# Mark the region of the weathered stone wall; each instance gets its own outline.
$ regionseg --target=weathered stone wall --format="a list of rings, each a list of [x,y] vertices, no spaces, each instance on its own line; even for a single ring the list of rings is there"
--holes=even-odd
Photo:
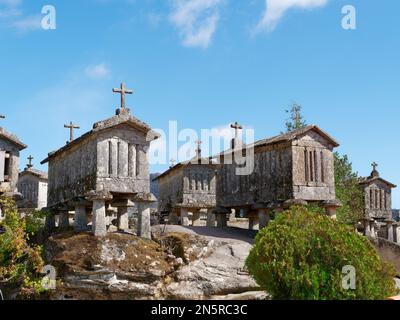
[[[159,196],[158,203],[159,201],[159,211],[163,212],[167,211],[175,205],[183,201],[183,167],[176,169],[167,175],[159,178],[157,181],[158,182]]]
[[[216,205],[216,168],[214,165],[202,164],[186,164],[173,170],[168,175],[158,178],[159,194],[159,205],[160,211],[166,211],[178,205],[183,207],[192,208],[214,208]]]
[[[17,147],[13,144],[6,140],[0,140],[0,150],[5,151],[10,153],[9,166],[9,182],[0,181],[0,192],[12,192],[16,191],[18,179],[19,169],[19,161],[20,153]],[[3,168],[0,169],[3,170]]]
[[[236,175],[237,164],[226,164],[221,167],[218,180],[218,205],[224,207],[237,207],[248,206],[258,202],[265,202],[291,198],[292,192],[292,152],[290,144],[275,145],[257,148],[254,155],[254,172],[250,175]]]
[[[380,219],[384,219],[388,218],[392,216],[392,192],[390,187],[386,184],[381,181],[377,180],[372,183],[364,186],[365,208],[365,212],[368,217]]]
[[[53,206],[58,203],[62,203],[77,197],[83,196],[87,191],[96,189],[96,173],[97,153],[96,140],[92,137],[78,145],[66,150],[49,161],[49,165],[48,174],[49,178],[48,191],[48,206]]]
[[[373,243],[379,254],[381,258],[385,261],[387,261],[393,263],[396,269],[398,275],[400,276],[400,244],[389,241],[385,239],[379,238],[370,239],[372,243]]]
[[[39,209],[43,208],[47,206],[47,181],[36,176],[31,174],[26,174],[21,176],[20,177],[18,183],[18,191],[23,194],[24,200],[24,206],[28,208],[32,208]]]
[[[134,130],[127,126],[120,126],[120,127],[100,133],[97,139],[97,190],[106,190],[117,193],[150,193],[150,181],[148,153],[150,143],[146,140],[146,136],[142,133]]]
[[[310,131],[298,140],[293,141],[292,151],[293,159],[293,189],[294,199],[300,199],[308,201],[316,201],[335,200],[334,162],[333,147],[327,140],[316,133],[316,132]]]
[[[182,205],[184,206],[200,208],[214,208],[216,205],[216,167],[212,165],[202,164],[190,164],[184,167],[183,188],[183,196]]]
[[[255,148],[254,154],[255,160],[254,172],[250,175],[242,176],[236,174],[237,165],[224,164],[221,168],[218,180],[218,205],[222,207],[243,207],[250,206],[258,202],[266,203],[294,199],[318,202],[328,200],[335,200],[334,164],[333,147],[326,139],[315,132],[311,131],[292,141],[273,144]]]

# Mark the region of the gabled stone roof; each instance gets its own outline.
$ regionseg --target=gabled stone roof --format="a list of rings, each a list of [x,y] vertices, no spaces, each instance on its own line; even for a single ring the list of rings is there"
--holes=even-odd
[[[120,125],[125,124],[138,130],[146,134],[150,133],[149,139],[154,140],[160,137],[160,135],[152,130],[147,124],[139,120],[131,115],[127,113],[122,113],[108,119],[95,123],[92,130],[84,134],[56,151],[50,152],[47,158],[42,161],[41,160],[41,164],[47,163],[51,159],[75,146],[83,142],[90,137],[102,131],[107,130]]]
[[[295,140],[295,139],[304,134],[310,131],[314,131],[329,141],[334,147],[338,147],[339,143],[329,135],[318,127],[317,125],[308,125],[308,126],[286,133],[270,138],[265,139],[257,141],[254,145],[256,147],[264,146],[283,142],[287,142]]]
[[[196,164],[201,165],[201,164],[208,165],[217,165],[214,163],[212,163],[212,159],[210,158],[202,157],[204,158],[199,158],[196,156],[192,158],[192,159],[178,163],[175,165],[171,167],[161,174],[159,175],[151,181],[156,181],[164,177],[174,171],[182,167],[192,164]],[[202,164],[202,160],[204,160],[203,162]]]
[[[286,142],[289,142],[310,131],[315,131],[326,139],[335,147],[339,146],[338,142],[325,132],[315,125],[310,125],[303,128],[292,131],[288,133],[283,134],[270,138],[260,140],[252,144],[247,145],[243,144],[243,149],[247,149],[252,147],[256,148],[268,145]],[[165,176],[181,167],[186,165],[192,163],[193,160],[196,160],[196,157],[192,159],[184,162],[179,163],[172,167],[167,170],[155,179],[153,180],[157,180]],[[228,149],[214,156],[209,157],[209,162],[216,158],[230,153],[234,151],[233,149]],[[210,164],[214,164],[211,161]]]
[[[42,179],[48,180],[48,174],[46,172],[31,168],[26,168],[25,170],[19,173],[19,175],[20,177],[27,174],[31,174],[36,176]]]
[[[26,148],[27,146],[19,140],[17,136],[6,131],[4,128],[0,127],[0,137],[5,139],[9,141],[17,146],[19,150],[22,150]]]
[[[379,176],[372,176],[368,177],[364,177],[359,179],[359,184],[361,185],[370,184],[376,181],[380,181],[392,188],[396,188],[397,186],[390,182],[384,179]]]

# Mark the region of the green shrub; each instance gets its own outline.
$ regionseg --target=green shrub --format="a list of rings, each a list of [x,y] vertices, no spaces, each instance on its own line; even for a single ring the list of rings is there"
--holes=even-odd
[[[2,197],[0,203],[5,214],[5,219],[1,223],[0,244],[0,285],[11,287],[17,287],[21,297],[26,298],[35,296],[44,291],[41,280],[43,276],[40,273],[44,263],[41,254],[41,248],[37,246],[31,246],[28,242],[29,236],[26,231],[26,223],[25,219],[21,219],[18,214],[14,201],[10,199]]]
[[[395,271],[393,267],[381,261],[376,251],[366,238],[356,233],[351,227],[320,214],[316,214],[304,207],[293,207],[281,214],[265,228],[260,231],[255,239],[255,243],[246,261],[247,268],[258,284],[275,299],[291,299],[324,300],[349,299],[383,299],[396,294],[394,281]],[[354,266],[356,273],[356,290],[344,289],[342,283],[343,277],[342,268],[349,265]]]

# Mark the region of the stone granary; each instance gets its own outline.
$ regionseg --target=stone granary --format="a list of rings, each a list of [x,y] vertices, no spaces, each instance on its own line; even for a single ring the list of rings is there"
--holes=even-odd
[[[33,168],[32,161],[34,157],[30,156],[28,158],[29,162],[26,167],[23,171],[19,173],[19,178],[17,186],[19,192],[23,195],[23,199],[18,203],[18,207],[23,211],[38,210],[47,207],[48,174],[47,173]]]
[[[392,189],[397,187],[394,184],[380,177],[380,175],[377,169],[378,164],[374,163],[372,165],[373,169],[370,176],[360,179],[359,185],[364,192],[365,205],[364,210],[364,233],[369,236],[373,237],[378,236],[394,241],[397,237],[396,232],[396,223],[392,217]]]
[[[241,153],[248,152],[251,147],[254,151],[254,169],[250,175],[236,175],[236,168],[243,166],[235,163],[222,165],[218,175],[217,188],[217,206],[216,210],[218,226],[225,226],[228,214],[234,209],[249,218],[249,226],[251,230],[259,219],[260,228],[264,227],[269,221],[271,212],[279,212],[293,204],[316,204],[325,208],[328,215],[335,216],[336,208],[341,204],[336,200],[334,176],[334,163],[333,148],[340,146],[334,139],[315,125],[311,125],[300,129],[271,138],[258,141],[251,145],[244,146]],[[219,163],[225,163],[224,158],[230,153],[234,152],[233,148],[219,155]]]
[[[159,214],[164,215],[169,214],[169,223],[180,223],[185,226],[190,225],[189,216],[190,212],[192,215],[192,225],[196,226],[200,219],[200,211],[207,211],[207,226],[215,226],[214,214],[212,212],[216,205],[216,164],[208,163],[208,159],[202,159],[201,156],[200,142],[198,142],[197,154],[194,158],[188,161],[176,164],[155,179],[158,183],[159,195]],[[202,164],[202,160],[206,160],[207,164]]]
[[[19,170],[19,163],[20,151],[28,147],[23,143],[14,135],[6,131],[4,128],[0,127],[0,195],[6,195],[11,197],[17,200],[21,200],[22,196],[17,190],[17,186]],[[0,209],[0,219],[2,218],[2,214]],[[4,118],[4,116],[0,116],[0,118]]]
[[[48,220],[48,225],[54,227],[54,215],[59,214],[59,227],[67,227],[69,222],[68,217],[68,211],[75,211],[75,231],[86,230],[88,222],[88,213],[92,214],[92,230],[96,236],[104,236],[107,231],[107,225],[106,212],[111,208],[117,208],[118,216],[117,222],[119,230],[128,230],[128,207],[138,206],[138,235],[150,239],[150,213],[149,204],[156,199],[150,192],[149,164],[147,155],[149,147],[151,141],[160,137],[148,125],[131,115],[129,110],[125,106],[125,95],[133,92],[126,89],[123,83],[120,88],[112,90],[121,94],[121,107],[117,109],[116,115],[106,120],[95,123],[93,129],[54,152],[49,153],[48,157],[41,164],[49,163],[48,209],[53,213]]]

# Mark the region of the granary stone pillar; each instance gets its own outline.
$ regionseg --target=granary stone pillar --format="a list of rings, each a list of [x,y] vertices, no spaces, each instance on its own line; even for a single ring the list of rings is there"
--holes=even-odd
[[[119,200],[113,203],[112,205],[117,208],[117,226],[119,231],[124,231],[129,229],[129,217],[128,208],[133,207],[134,207],[134,203],[132,200],[128,199],[122,199],[124,200]]]
[[[394,240],[393,226],[394,222],[392,219],[389,219],[384,222],[386,222],[386,226],[388,234],[388,239],[386,240],[393,242]]]
[[[137,236],[140,237],[147,239],[151,239],[151,225],[150,221],[151,215],[150,208],[148,203],[143,203],[143,202],[138,204],[138,215],[137,232]]]
[[[258,217],[254,216],[249,216],[248,221],[249,219],[249,224],[248,229],[251,230],[255,230],[255,229],[258,225],[259,224],[258,219]]]
[[[150,207],[152,202],[156,202],[157,200],[153,194],[149,193],[142,193],[144,194],[139,194],[135,196],[134,201],[138,203],[138,215],[137,232],[137,236],[147,239],[151,239],[151,211]]]
[[[270,218],[269,210],[267,209],[260,209],[258,210],[259,224],[259,228],[260,230],[265,227],[269,224]]]
[[[236,210],[234,209],[232,209],[230,214],[229,217],[229,221],[236,221]]]
[[[372,236],[371,233],[371,221],[370,221],[371,219],[367,217],[366,217],[362,220],[364,227],[364,235],[368,237],[368,236]]]
[[[55,214],[54,213],[52,210],[46,210],[47,212],[45,220],[45,229],[50,232],[55,230],[56,228]]]
[[[217,215],[216,213],[217,226],[218,228],[222,228],[227,227],[227,217],[225,213],[218,213]]]
[[[372,238],[376,238],[378,235],[377,236],[377,231],[375,227],[375,220],[373,219],[369,219],[369,229],[370,235]]]
[[[173,225],[177,225],[179,221],[179,218],[175,210],[176,209],[171,209],[171,211],[168,218],[169,224]]]
[[[64,230],[69,228],[69,213],[68,209],[64,208],[58,211],[59,221],[58,226],[59,228]]]
[[[200,210],[196,209],[194,209],[192,213],[192,226],[199,226],[200,222],[200,218],[201,214],[200,215]]]
[[[339,201],[335,200],[327,200],[322,203],[322,205],[325,209],[327,215],[333,219],[336,219],[336,212],[337,208],[341,207],[341,205]]]
[[[180,217],[181,225],[184,226],[189,226],[189,224],[188,209],[186,208],[181,208],[180,211]]]
[[[207,212],[207,227],[215,227],[216,217],[215,219],[215,214],[214,214],[212,209],[208,209]]]
[[[400,224],[397,224],[396,231],[396,241],[399,245],[400,243]]]
[[[86,206],[82,204],[80,205],[76,205],[75,208],[75,215],[74,228],[75,232],[82,232],[87,230],[88,219],[87,218]]]
[[[106,214],[106,201],[110,201],[112,199],[112,195],[105,191],[90,191],[87,196],[87,200],[92,201],[93,205],[92,214],[93,215],[92,222],[92,231],[94,235],[99,237],[107,235]]]

